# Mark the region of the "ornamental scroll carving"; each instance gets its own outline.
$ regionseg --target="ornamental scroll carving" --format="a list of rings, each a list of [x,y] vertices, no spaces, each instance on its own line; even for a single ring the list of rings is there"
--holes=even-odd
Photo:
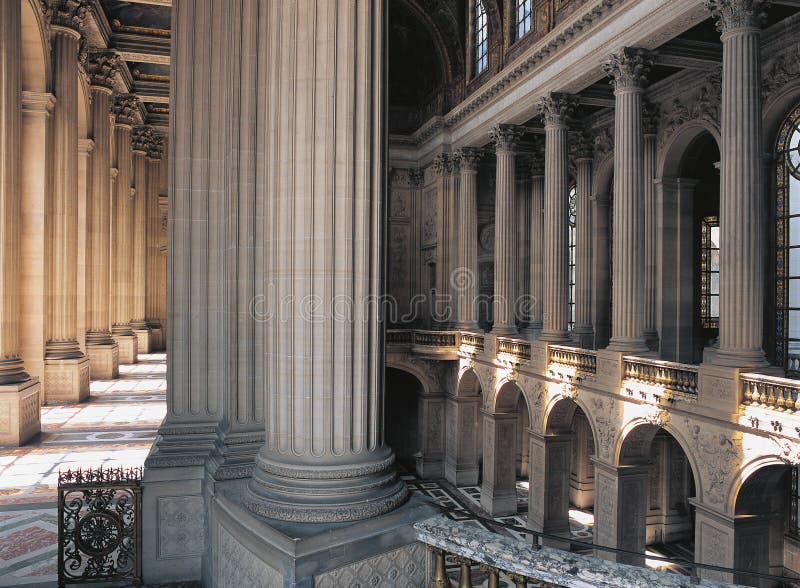
[[[688,122],[704,122],[719,130],[720,126],[721,91],[721,71],[717,70],[708,76],[704,83],[700,87],[692,103],[687,103],[679,97],[675,97],[671,103],[662,105],[660,121],[660,128],[661,132],[659,141],[660,145],[664,145],[668,139],[681,127]]]
[[[727,434],[719,430],[709,429],[693,423],[687,417],[685,426],[689,432],[690,445],[698,450],[698,460],[704,464],[703,473],[705,483],[703,500],[714,505],[723,505],[733,469],[736,464],[741,462],[742,456],[741,440],[732,438]]]

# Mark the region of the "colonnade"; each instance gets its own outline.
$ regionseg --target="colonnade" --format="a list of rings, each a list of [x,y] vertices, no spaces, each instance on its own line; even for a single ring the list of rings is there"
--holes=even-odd
[[[158,210],[163,141],[153,128],[144,124],[144,107],[122,82],[120,56],[103,47],[90,47],[82,34],[90,6],[84,1],[59,1],[51,3],[2,2],[3,32],[0,47],[0,224],[4,246],[0,263],[1,310],[0,417],[8,417],[8,427],[0,433],[0,444],[20,445],[40,431],[39,406],[45,403],[78,403],[88,396],[90,378],[117,378],[120,363],[136,363],[138,353],[163,348],[161,325],[165,316],[165,256],[161,255],[162,223]]]

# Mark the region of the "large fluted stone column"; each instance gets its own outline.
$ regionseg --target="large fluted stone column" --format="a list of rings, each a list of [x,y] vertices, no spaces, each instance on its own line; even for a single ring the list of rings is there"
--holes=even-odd
[[[531,233],[530,248],[530,290],[529,323],[526,329],[528,337],[534,339],[540,336],[543,325],[543,271],[544,209],[544,155],[536,152],[531,159],[531,184],[530,229]]]
[[[658,252],[657,248],[658,240],[658,209],[656,183],[656,174],[658,146],[657,141],[659,110],[657,104],[644,100],[642,113],[644,158],[644,181],[643,185],[644,201],[644,236],[645,244],[644,251],[645,285],[643,305],[644,311],[644,335],[648,348],[652,350],[659,350],[659,335],[657,325],[658,265],[657,260]]]
[[[723,48],[721,123],[720,255],[720,345],[714,363],[743,368],[767,365],[763,349],[763,316],[765,275],[764,258],[764,203],[762,199],[762,121],[761,116],[760,19],[764,4],[761,0],[706,0],[706,6],[711,9],[720,29]]]
[[[636,48],[623,48],[606,63],[605,70],[613,80],[615,91],[615,139],[614,162],[612,316],[612,334],[608,349],[615,352],[632,353],[648,351],[644,336],[644,293],[645,279],[644,222],[644,174],[642,112],[642,95],[651,61],[646,51]]]
[[[77,54],[80,37],[79,29],[85,19],[87,10],[85,3],[74,0],[62,0],[54,4],[52,16],[53,84],[56,102],[52,119],[52,143],[50,149],[52,180],[46,210],[45,228],[46,266],[46,333],[44,379],[45,402],[77,402],[89,396],[90,361],[81,351],[77,338],[78,234],[78,97]]]
[[[40,385],[38,379],[31,377],[26,373],[20,353],[20,281],[21,241],[20,228],[22,221],[21,151],[22,107],[21,78],[22,49],[21,44],[21,4],[17,2],[3,2],[0,6],[0,20],[3,24],[0,40],[0,233],[3,245],[0,255],[0,354],[0,414],[7,418],[6,426],[0,429],[0,445],[19,446],[40,431],[39,404]]]
[[[580,347],[589,348],[593,347],[594,333],[592,321],[592,216],[591,212],[593,155],[593,142],[584,133],[579,133],[574,155],[576,167],[576,228],[575,251],[575,295],[573,339]]]
[[[455,231],[457,258],[456,267],[452,282],[453,292],[456,299],[456,328],[464,330],[478,330],[476,304],[478,293],[477,252],[477,181],[478,165],[482,152],[474,148],[463,148],[455,153],[460,168],[458,201],[456,206],[458,217],[457,230]]]
[[[437,177],[436,252],[436,278],[435,297],[430,304],[432,326],[441,328],[450,326],[455,318],[455,306],[453,302],[453,278],[454,262],[458,252],[452,242],[454,238],[453,223],[455,212],[455,185],[457,160],[450,154],[442,153],[436,156],[433,163],[434,171]]]
[[[137,338],[137,353],[150,353],[150,331],[146,318],[147,238],[147,215],[148,197],[147,156],[150,150],[153,133],[152,127],[144,126],[134,128],[132,135],[133,171],[133,184],[134,188],[133,213],[131,218],[132,244],[132,256],[131,313],[130,326]]]
[[[161,217],[159,209],[159,183],[160,179],[163,144],[163,139],[158,135],[154,134],[151,140],[147,158],[147,185],[146,270],[145,315],[151,338],[151,349],[161,351],[164,347],[163,332],[160,317],[160,302],[164,294],[160,278],[160,270],[161,254],[159,248],[159,237],[161,229]]]
[[[136,120],[137,98],[131,95],[123,95],[116,98],[113,108],[116,118],[114,131],[115,157],[114,166],[118,171],[114,181],[115,187],[112,209],[112,272],[111,276],[112,334],[119,347],[120,363],[127,364],[137,363],[138,353],[138,340],[131,327],[130,320],[132,316],[131,306],[132,300],[131,292],[133,285],[133,236],[132,232],[134,211],[132,192],[132,178],[133,164],[131,144],[131,135],[133,126]]]
[[[275,64],[266,86],[284,110],[276,111],[268,132],[294,148],[272,150],[266,162],[275,179],[266,192],[268,274],[274,282],[274,294],[267,299],[266,310],[274,319],[266,323],[267,398],[266,441],[257,458],[255,471],[244,501],[249,510],[270,518],[306,522],[353,521],[386,513],[406,500],[408,490],[392,470],[393,453],[383,440],[382,421],[383,334],[372,298],[380,294],[384,180],[382,135],[383,119],[382,3],[364,0],[348,3],[283,2],[270,4],[267,36]],[[287,309],[284,301],[292,297],[297,300],[314,298],[322,312],[311,321],[298,303]],[[350,313],[338,306],[333,314],[335,301],[345,301]],[[314,141],[307,132],[314,127]]]
[[[517,329],[515,321],[516,291],[514,276],[516,267],[514,259],[517,245],[516,239],[517,235],[515,218],[516,204],[516,147],[522,133],[517,126],[501,124],[496,126],[490,131],[490,135],[495,144],[497,161],[496,172],[495,229],[495,255],[493,321],[492,334],[499,336],[517,336]]]
[[[539,108],[545,122],[545,161],[543,231],[543,326],[540,339],[549,342],[565,342],[569,340],[568,325],[569,245],[568,225],[569,219],[568,130],[567,119],[576,103],[573,96],[557,93],[553,93],[541,100]]]
[[[111,298],[109,285],[111,264],[110,255],[111,153],[112,129],[110,116],[112,103],[113,81],[119,66],[119,57],[110,51],[90,55],[88,65],[92,96],[92,123],[94,146],[91,169],[92,182],[87,209],[86,264],[86,316],[87,322],[86,351],[90,361],[92,378],[109,379],[119,376],[119,347],[111,336],[109,303]]]

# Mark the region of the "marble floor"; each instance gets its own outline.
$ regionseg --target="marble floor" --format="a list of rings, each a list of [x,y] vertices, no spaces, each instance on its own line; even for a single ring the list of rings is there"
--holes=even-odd
[[[141,466],[155,437],[159,425],[166,413],[166,355],[161,354],[140,354],[138,364],[120,366],[120,378],[116,380],[97,380],[90,383],[90,395],[86,402],[75,405],[44,406],[41,411],[42,433],[35,441],[21,448],[0,448],[0,587],[15,586],[37,588],[55,585],[57,573],[57,522],[56,499],[58,469],[95,467]]]

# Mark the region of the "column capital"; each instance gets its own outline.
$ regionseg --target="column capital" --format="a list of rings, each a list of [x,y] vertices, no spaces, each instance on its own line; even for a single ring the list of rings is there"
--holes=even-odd
[[[153,131],[151,138],[150,147],[147,154],[147,157],[152,160],[158,160],[162,159],[164,143],[163,136]]]
[[[572,155],[576,162],[588,160],[592,160],[594,155],[594,138],[588,134],[583,130],[576,130],[571,135],[571,147]]]
[[[48,2],[45,0],[40,0],[44,13],[49,14],[51,23],[55,27],[63,28],[78,32],[83,25],[91,9],[88,0],[52,0]]]
[[[22,91],[22,108],[24,113],[42,113],[48,116],[51,115],[55,107],[56,99],[53,93]]]
[[[145,126],[140,126],[134,127],[131,136],[131,143],[133,153],[145,154],[149,153],[152,145],[154,132],[151,126],[143,125]]]
[[[703,0],[703,4],[711,13],[717,24],[717,28],[722,34],[743,29],[760,29],[763,23],[767,2],[763,0]]]
[[[420,168],[411,168],[408,170],[408,174],[410,185],[414,187],[420,187],[424,185],[424,171]]]
[[[89,77],[89,82],[93,89],[101,89],[105,91],[113,90],[114,79],[119,70],[121,58],[115,51],[99,51],[97,52],[89,52],[87,59],[86,72]]]
[[[543,97],[537,103],[538,111],[543,118],[546,126],[564,126],[577,105],[577,99],[574,95],[557,92],[553,92]]]
[[[443,175],[452,173],[453,169],[453,161],[449,153],[442,153],[435,156],[433,163],[434,170],[437,175]]]
[[[647,78],[653,62],[652,53],[642,48],[630,47],[624,47],[619,51],[611,55],[603,67],[606,74],[611,78],[616,90],[629,89],[643,89],[647,84]]]
[[[497,152],[514,152],[523,132],[521,128],[515,125],[505,124],[496,124],[489,132],[490,137],[495,144],[495,148]]]
[[[482,158],[483,154],[482,150],[474,147],[465,147],[458,150],[454,153],[454,158],[458,160],[461,172],[477,172],[480,160]]]
[[[136,113],[139,107],[139,99],[135,96],[131,94],[121,94],[116,97],[112,109],[113,113],[116,118],[117,125],[126,125],[131,126],[135,123]]]
[[[642,102],[642,127],[644,135],[656,135],[658,131],[660,115],[660,109],[659,105],[649,100],[645,99]]]

